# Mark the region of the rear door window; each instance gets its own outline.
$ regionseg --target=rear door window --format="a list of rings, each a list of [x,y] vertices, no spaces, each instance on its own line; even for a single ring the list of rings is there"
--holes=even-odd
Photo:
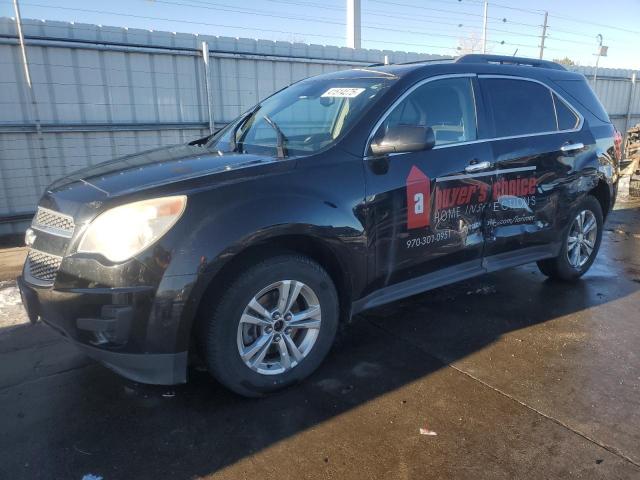
[[[480,82],[487,102],[492,110],[496,137],[504,137],[557,131],[556,118],[551,90],[536,82],[516,79],[496,78],[481,78]]]

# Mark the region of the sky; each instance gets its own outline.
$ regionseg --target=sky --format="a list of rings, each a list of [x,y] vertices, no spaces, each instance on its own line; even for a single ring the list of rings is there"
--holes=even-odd
[[[177,32],[301,42],[314,44],[346,46],[346,0],[176,0],[19,0],[22,17]],[[603,45],[608,46],[608,56],[600,58],[600,67],[640,69],[640,0],[539,0],[535,2],[520,0],[502,0],[488,2],[487,53],[538,57],[544,12],[548,10],[548,27],[543,58],[551,60],[567,57],[580,65],[595,65],[599,33],[603,37]],[[468,51],[480,48],[483,5],[482,0],[362,0],[362,47],[457,56],[460,46]],[[14,17],[11,0],[0,0],[0,16]]]

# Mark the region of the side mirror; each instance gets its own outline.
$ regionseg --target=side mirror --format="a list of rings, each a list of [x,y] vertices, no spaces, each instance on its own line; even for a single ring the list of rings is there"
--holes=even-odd
[[[370,147],[372,154],[377,156],[391,153],[414,152],[432,149],[435,145],[435,136],[432,127],[403,125],[389,128],[385,135],[376,142],[371,144]]]

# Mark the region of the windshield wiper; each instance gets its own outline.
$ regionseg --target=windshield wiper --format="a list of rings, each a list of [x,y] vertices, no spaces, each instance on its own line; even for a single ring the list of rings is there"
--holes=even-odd
[[[263,117],[266,122],[273,128],[276,133],[277,139],[277,147],[276,145],[277,153],[277,157],[281,159],[287,157],[287,151],[285,145],[286,137],[278,126],[266,113]]]

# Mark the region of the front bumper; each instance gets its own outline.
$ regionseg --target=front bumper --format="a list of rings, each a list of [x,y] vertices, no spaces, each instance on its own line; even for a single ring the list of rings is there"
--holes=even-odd
[[[186,382],[187,363],[188,359],[187,352],[168,354],[133,354],[108,351],[74,342],[77,347],[88,356],[98,361],[122,376],[131,380],[148,384],[171,385]]]
[[[86,354],[102,363],[121,375],[132,380],[152,384],[173,384],[186,382],[187,362],[187,349],[175,351],[181,299],[162,297],[164,301],[156,302],[157,292],[152,287],[88,288],[57,290],[51,287],[40,287],[26,282],[19,276],[18,284],[29,318],[33,323],[40,318]]]

